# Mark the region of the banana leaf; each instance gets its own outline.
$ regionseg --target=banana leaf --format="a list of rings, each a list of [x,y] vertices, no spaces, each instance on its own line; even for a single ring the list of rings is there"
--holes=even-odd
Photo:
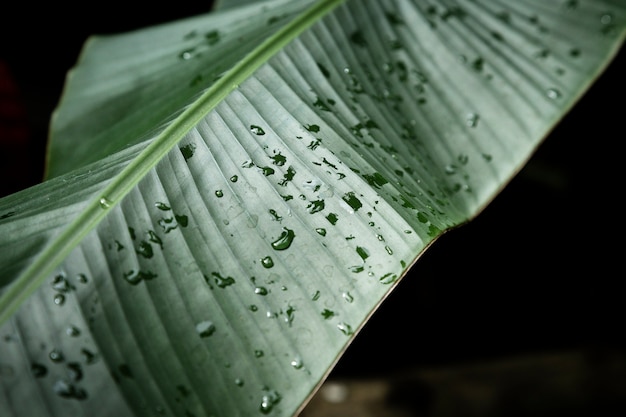
[[[122,34],[90,37],[68,77],[59,106],[52,117],[45,182],[0,200],[1,369],[0,409],[3,416],[206,416],[297,415],[327,376],[361,328],[437,237],[476,218],[523,168],[544,139],[611,62],[626,37],[626,5],[619,1],[444,1],[425,3],[407,0],[270,0],[219,2],[214,12]]]

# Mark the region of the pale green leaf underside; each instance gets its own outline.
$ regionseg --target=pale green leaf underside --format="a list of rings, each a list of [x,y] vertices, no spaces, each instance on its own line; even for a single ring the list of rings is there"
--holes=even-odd
[[[605,66],[624,38],[625,7],[617,2],[442,2],[436,6],[423,6],[415,1],[348,1],[291,43],[218,104],[107,214],[2,329],[2,385],[0,405],[4,415],[181,415],[210,416],[293,415],[324,377],[358,329],[423,250],[444,231],[474,217],[520,169],[543,138]],[[245,30],[242,50],[250,50],[272,34],[258,6],[226,7],[218,19],[204,17],[90,44],[83,55],[85,60],[70,79],[64,102],[55,117],[50,168],[52,180],[0,201],[0,277],[5,288],[72,221],[150,145],[157,133],[214,80],[203,75],[226,71],[244,57],[225,45]],[[144,37],[172,43],[161,50],[121,51],[127,57],[118,62],[116,45],[142,44]],[[220,40],[192,56],[178,57],[196,40],[219,27]],[[262,2],[273,17],[289,4],[293,19],[309,2]],[[87,66],[108,50],[110,66]],[[84,147],[64,156],[76,143],[76,135],[83,138]],[[54,363],[48,355],[55,349],[65,357]],[[247,15],[264,25],[245,24]],[[105,108],[108,116],[95,119]]]

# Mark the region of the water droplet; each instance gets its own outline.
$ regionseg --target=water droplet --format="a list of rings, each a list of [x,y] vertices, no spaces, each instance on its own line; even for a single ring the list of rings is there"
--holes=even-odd
[[[281,397],[277,391],[273,390],[268,390],[267,393],[262,396],[261,405],[260,403],[259,411],[264,414],[268,414],[272,411],[274,406],[280,401]]]
[[[250,305],[249,308],[250,310],[254,312],[258,311],[258,307],[257,306],[253,304],[254,305]]]
[[[223,197],[223,195],[224,195],[222,190],[220,189],[215,191],[215,195],[219,198]]]
[[[71,380],[75,382],[81,380],[83,376],[83,372],[82,368],[80,364],[75,362],[71,362],[67,364],[68,375]]]
[[[162,202],[156,202],[155,205],[156,208],[163,211],[168,211],[172,209],[166,204]]]
[[[260,126],[256,125],[252,125],[251,124],[250,129],[253,134],[261,136],[261,135],[265,135],[265,132]]]
[[[190,143],[188,144],[183,146],[179,148],[183,156],[186,161],[190,159],[194,154],[196,149],[196,145],[194,143]]]
[[[42,364],[38,363],[32,363],[31,366],[31,371],[34,377],[39,378],[44,377],[47,373],[48,372],[46,367]]]
[[[55,304],[60,306],[64,304],[65,302],[65,296],[62,294],[56,294],[54,297],[54,302]]]
[[[81,348],[81,353],[84,357],[86,363],[88,364],[92,364],[96,362],[98,357],[95,353],[92,352],[87,349],[83,348],[82,350]]]
[[[290,363],[292,367],[293,367],[296,369],[300,369],[303,367],[303,363],[302,359],[298,356],[293,359],[292,359]]]
[[[72,384],[64,380],[59,379],[54,383],[53,387],[53,391],[58,395],[64,398],[73,398],[79,400],[83,400],[87,398],[87,393],[82,389],[78,388]]]
[[[562,96],[561,95],[560,91],[554,88],[551,88],[546,91],[546,93],[547,97],[554,100],[558,99]]]
[[[79,336],[81,332],[80,331],[77,327],[73,326],[69,326],[66,330],[66,333],[68,336],[75,337]]]
[[[52,286],[54,290],[62,293],[66,293],[73,289],[74,289],[67,279],[65,277],[63,274],[58,274],[60,275],[55,276],[52,283]]]
[[[112,202],[105,197],[101,197],[99,201],[100,207],[103,209],[107,209],[111,207],[112,203]]]
[[[255,287],[254,293],[260,295],[264,296],[268,294],[270,292],[264,287]]]
[[[389,246],[385,246],[385,248],[386,252],[390,255],[393,255],[393,251]]]
[[[356,249],[357,254],[364,260],[365,260],[369,257],[369,253],[367,249],[363,247],[357,246]]]
[[[601,16],[600,21],[603,25],[608,25],[612,23],[613,17],[610,13],[606,13]]]
[[[317,228],[315,229],[318,234],[322,236],[326,236],[326,229],[322,228]]]
[[[353,334],[354,332],[351,326],[351,325],[348,324],[344,322],[342,322],[338,324],[337,327],[342,333],[349,336]]]
[[[215,331],[216,329],[214,324],[210,321],[206,320],[206,321],[199,322],[196,326],[196,332],[203,338],[211,336]]]
[[[349,303],[352,303],[354,300],[353,296],[348,292],[343,292],[342,295],[343,299]]]
[[[475,113],[468,113],[466,116],[466,125],[470,127],[476,127],[478,123],[479,119],[479,115]]]
[[[86,275],[84,274],[78,274],[77,278],[79,282],[84,284],[88,282],[88,279]]]
[[[189,49],[184,51],[179,54],[179,58],[183,60],[188,60],[192,58],[194,50],[193,49]]]
[[[238,181],[238,176],[236,175],[234,175],[230,177],[230,181],[234,183]]]
[[[271,243],[272,248],[276,250],[285,250],[290,247],[295,237],[294,231],[285,227],[284,227],[280,237],[278,239]]]
[[[256,358],[260,358],[264,356],[264,351],[259,349],[258,349],[254,351],[254,354]]]
[[[266,268],[272,268],[274,265],[273,259],[269,256],[267,256],[261,259],[261,264]]]
[[[49,352],[49,359],[56,363],[62,362],[64,359],[64,358],[63,354],[59,351],[55,349],[53,349],[53,350]]]
[[[235,384],[240,387],[242,387],[244,384],[244,380],[240,378],[236,378],[235,380]]]

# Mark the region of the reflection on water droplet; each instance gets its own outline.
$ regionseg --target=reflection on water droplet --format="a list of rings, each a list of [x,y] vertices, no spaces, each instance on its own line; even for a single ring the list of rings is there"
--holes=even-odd
[[[254,354],[256,358],[260,358],[264,356],[264,351],[259,349],[258,349],[254,351]]]
[[[272,248],[276,250],[285,250],[289,248],[295,238],[295,234],[293,230],[284,227],[280,237],[278,239],[271,243]]]
[[[183,60],[188,60],[192,58],[193,56],[193,49],[189,49],[184,51],[179,54],[179,58]]]
[[[551,88],[546,91],[546,93],[547,97],[554,100],[560,98],[561,96],[561,95],[560,91],[554,88]]]
[[[240,387],[241,387],[245,384],[244,383],[243,379],[239,378],[236,378],[235,380],[235,384]]]
[[[322,228],[317,228],[315,229],[318,234],[322,236],[326,236],[326,229]]]
[[[343,296],[344,300],[348,302],[348,303],[352,303],[354,300],[353,296],[348,292],[344,292],[343,294],[342,292],[342,298]]]
[[[100,207],[104,209],[107,209],[111,207],[112,203],[111,201],[104,197],[101,197],[99,201]]]
[[[606,13],[601,16],[600,21],[603,25],[608,25],[612,23],[613,17],[610,13]]]
[[[78,274],[77,278],[80,283],[84,283],[83,284],[88,282],[88,279],[86,275],[84,274]]]
[[[88,364],[92,364],[96,362],[98,357],[96,354],[88,350],[83,348],[82,350],[81,348],[81,353],[84,357],[86,363]]]
[[[220,190],[216,190],[215,193],[215,195],[219,198],[223,197],[223,192],[220,188]]]
[[[203,338],[211,336],[215,331],[215,325],[210,321],[206,320],[206,321],[199,322],[196,326],[196,332]]]
[[[87,398],[87,393],[82,389],[78,388],[72,384],[64,380],[59,379],[54,383],[53,387],[53,391],[59,396],[65,398],[73,398],[79,400],[83,400]]]
[[[238,181],[238,176],[236,175],[234,175],[230,177],[230,181],[234,183]]]

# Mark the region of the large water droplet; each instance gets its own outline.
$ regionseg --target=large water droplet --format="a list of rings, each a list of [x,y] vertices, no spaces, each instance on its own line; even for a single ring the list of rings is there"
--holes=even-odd
[[[294,231],[285,227],[284,227],[280,237],[278,239],[271,243],[272,248],[276,250],[285,250],[290,247],[295,237]]]
[[[251,124],[250,129],[253,134],[261,136],[261,135],[265,135],[265,132],[260,126],[256,125],[252,125]]]

